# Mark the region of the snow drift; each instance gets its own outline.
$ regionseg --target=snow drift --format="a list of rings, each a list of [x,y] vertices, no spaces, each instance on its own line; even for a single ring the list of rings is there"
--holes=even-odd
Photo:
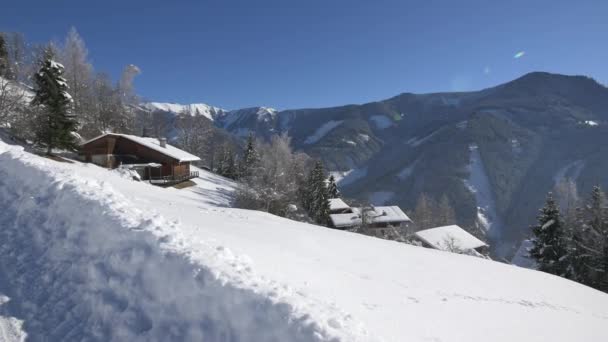
[[[608,341],[608,296],[595,290],[550,275],[471,257],[432,250],[294,222],[258,212],[226,208],[230,182],[203,171],[196,187],[182,190],[159,188],[121,178],[114,173],[91,165],[59,163],[39,157],[0,142],[0,276],[14,305],[10,315],[19,320],[31,340],[168,341],[544,341]]]

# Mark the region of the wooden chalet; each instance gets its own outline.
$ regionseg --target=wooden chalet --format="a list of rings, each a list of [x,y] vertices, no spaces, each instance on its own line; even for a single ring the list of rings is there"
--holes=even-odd
[[[81,144],[81,153],[86,161],[107,168],[125,167],[137,171],[142,180],[148,180],[151,184],[164,185],[172,185],[190,179],[198,177],[198,173],[190,171],[190,163],[200,161],[200,158],[168,144],[164,138],[160,139],[123,134],[107,133],[92,139]]]

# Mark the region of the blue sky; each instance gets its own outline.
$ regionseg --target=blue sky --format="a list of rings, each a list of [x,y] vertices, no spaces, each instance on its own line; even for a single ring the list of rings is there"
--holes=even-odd
[[[229,109],[261,105],[282,109],[331,106],[385,99],[403,92],[420,93],[479,89],[508,81],[531,71],[545,71],[568,74],[584,74],[608,85],[608,1],[521,0],[505,1],[412,1],[274,0],[160,1],[156,0],[60,1],[12,1],[0,11],[0,31],[22,31],[30,42],[43,42],[53,39],[62,40],[70,27],[75,26],[85,41],[96,69],[109,72],[116,78],[125,64],[134,63],[143,70],[136,81],[137,93],[151,100],[184,103],[203,102]],[[522,58],[512,57],[519,51],[526,51]]]

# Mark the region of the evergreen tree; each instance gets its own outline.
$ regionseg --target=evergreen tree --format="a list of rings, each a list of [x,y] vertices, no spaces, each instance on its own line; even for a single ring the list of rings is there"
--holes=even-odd
[[[311,218],[318,224],[326,225],[329,220],[329,192],[327,187],[324,168],[321,161],[316,161],[313,168],[310,172],[306,186],[307,188],[302,202],[308,211]]]
[[[1,31],[0,33],[0,77],[7,79],[11,79],[11,74],[7,44],[3,33]]]
[[[328,188],[329,198],[339,198],[341,195],[336,183],[335,179],[333,175],[330,175],[328,182]]]
[[[565,260],[567,251],[566,247],[562,221],[559,209],[553,197],[552,193],[548,193],[545,206],[540,211],[538,218],[538,224],[532,228],[535,237],[533,239],[533,246],[530,251],[530,256],[537,261],[539,270],[561,276],[565,276],[566,271]]]
[[[256,149],[255,138],[252,132],[248,136],[246,148],[243,155],[241,166],[239,171],[240,177],[246,180],[250,178],[252,173],[255,169],[259,163],[260,157]]]
[[[231,148],[227,146],[224,149],[223,155],[221,159],[221,169],[219,170],[219,174],[227,178],[233,179],[237,179],[238,171],[234,154]]]
[[[589,285],[604,291],[608,291],[608,216],[606,210],[606,202],[605,195],[599,186],[595,186],[592,191],[591,198],[586,208],[587,223],[586,228],[587,236],[582,247],[588,252],[587,261],[591,278],[589,281]]]
[[[31,104],[34,106],[39,106],[43,109],[36,135],[38,141],[44,143],[47,147],[47,154],[51,154],[52,148],[74,149],[76,146],[75,132],[77,128],[77,122],[72,114],[72,99],[68,91],[67,81],[62,77],[63,71],[63,66],[53,60],[53,53],[51,49],[47,47],[39,71],[34,75],[35,87],[35,96]]]

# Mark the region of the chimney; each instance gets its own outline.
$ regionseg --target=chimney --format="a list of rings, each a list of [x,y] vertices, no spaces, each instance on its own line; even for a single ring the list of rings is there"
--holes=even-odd
[[[166,148],[166,144],[167,140],[166,138],[159,138],[159,143],[161,147]]]

